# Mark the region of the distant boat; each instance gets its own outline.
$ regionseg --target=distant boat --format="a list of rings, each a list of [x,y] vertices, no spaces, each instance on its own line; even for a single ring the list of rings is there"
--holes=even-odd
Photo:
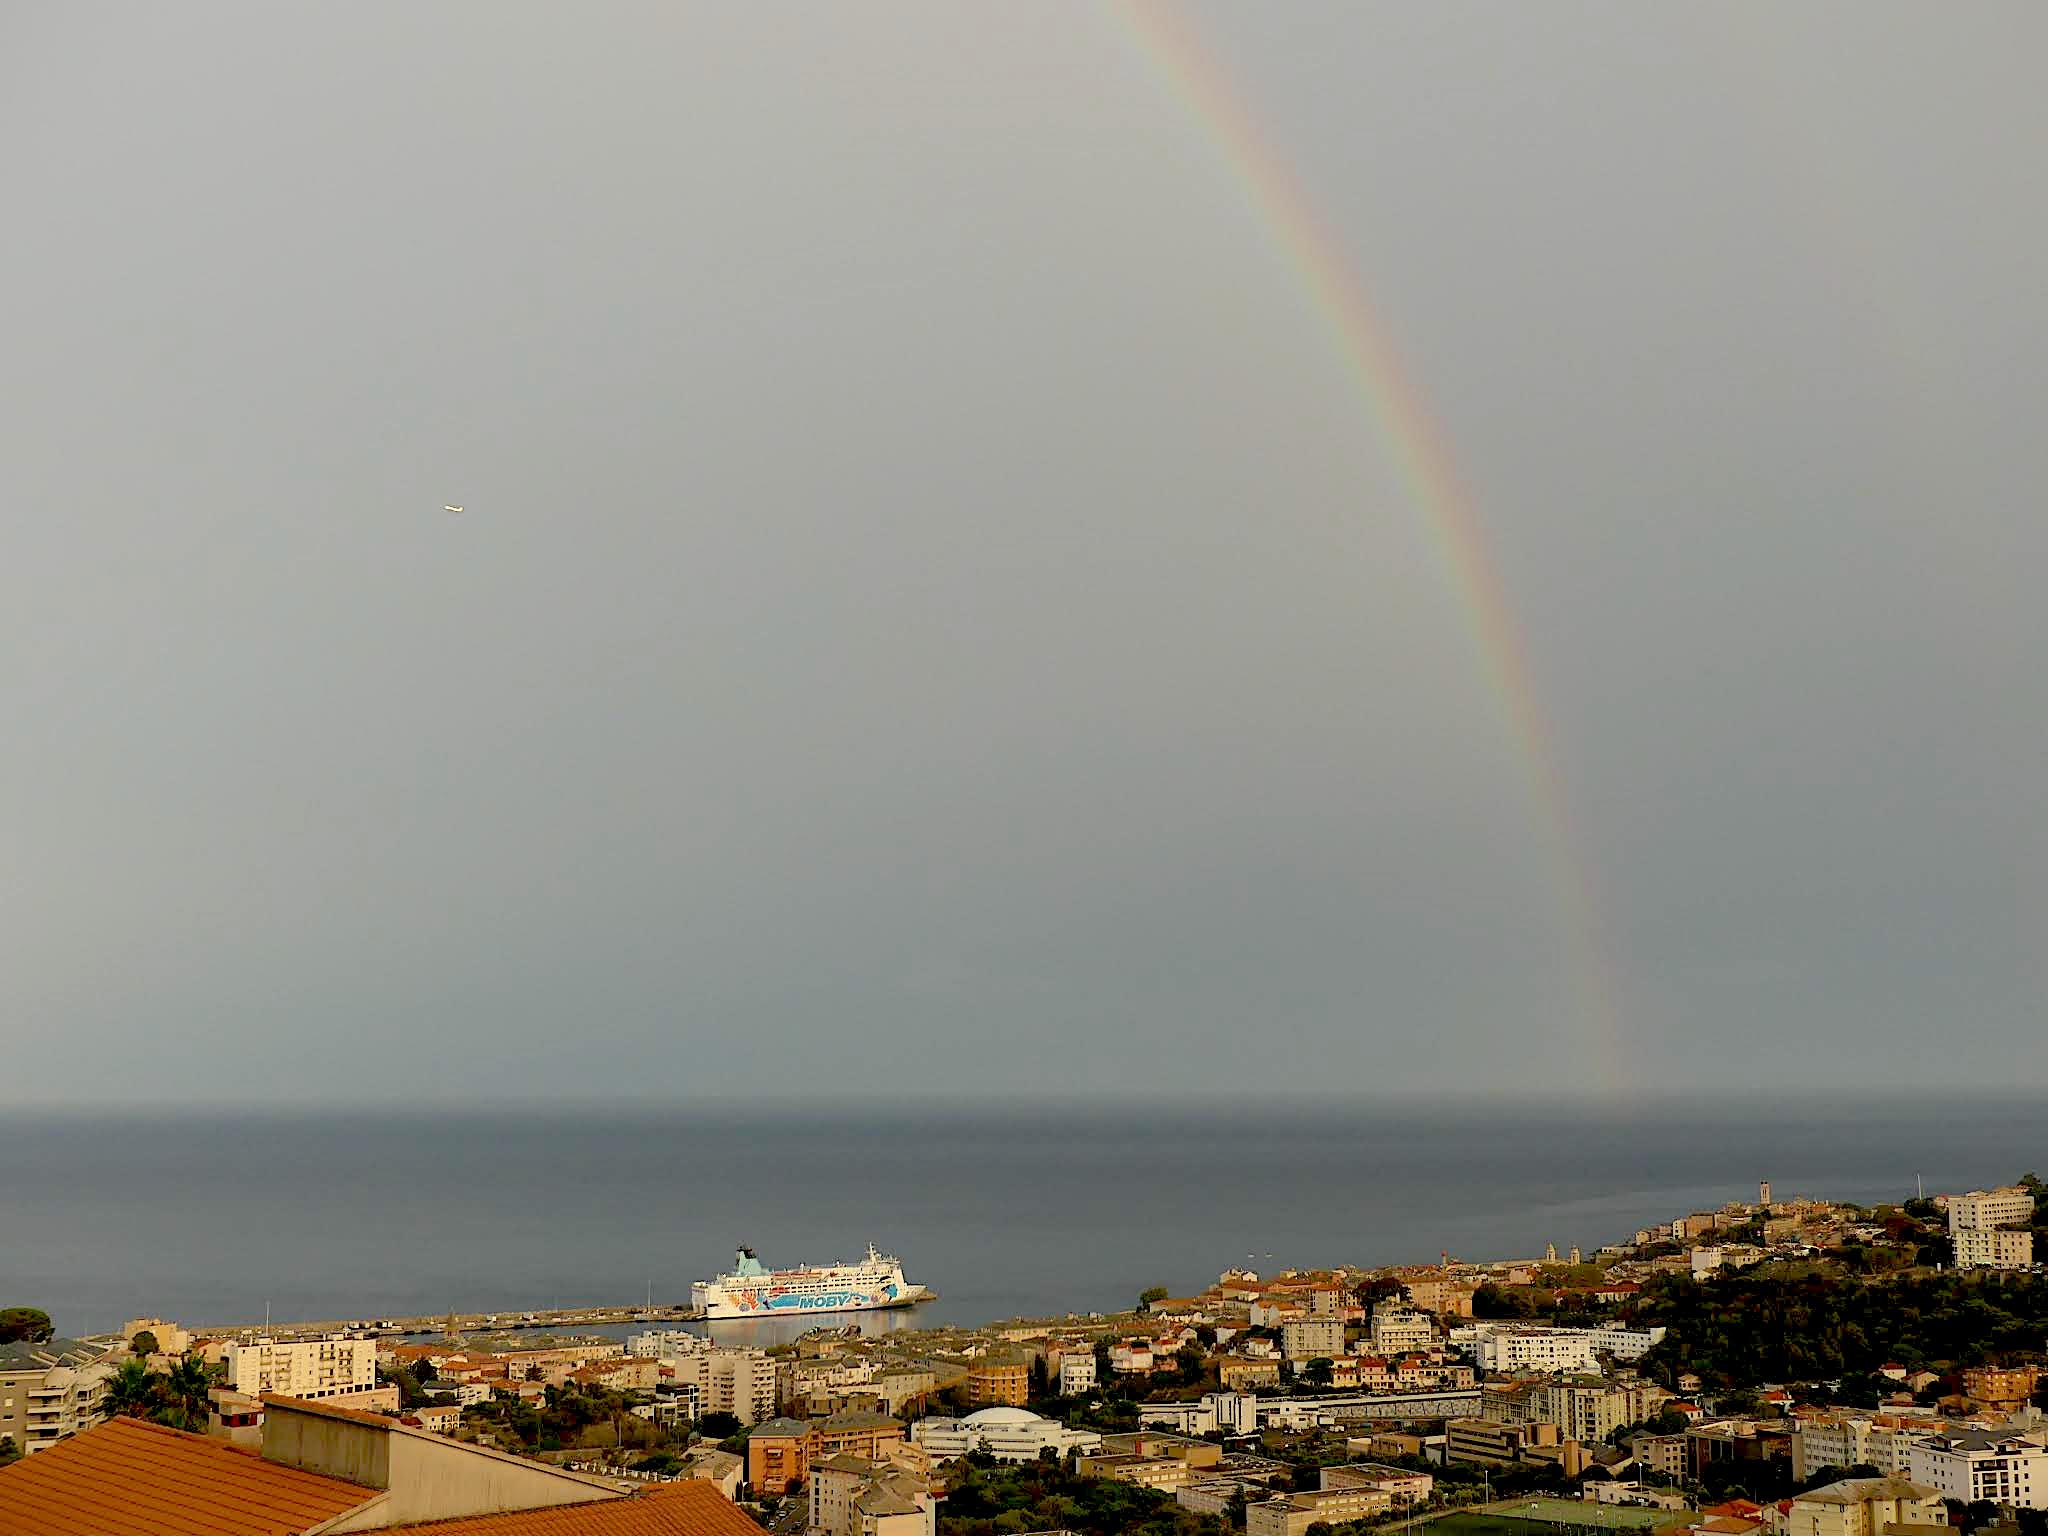
[[[444,511],[458,514],[464,512],[464,507],[453,505],[444,505]]]

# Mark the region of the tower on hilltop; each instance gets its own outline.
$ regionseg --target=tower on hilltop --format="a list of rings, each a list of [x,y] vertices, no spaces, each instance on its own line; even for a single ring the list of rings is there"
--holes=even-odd
[[[1771,1185],[1769,1179],[1760,1180],[1758,1202],[1760,1206],[1767,1208],[1771,1205]]]

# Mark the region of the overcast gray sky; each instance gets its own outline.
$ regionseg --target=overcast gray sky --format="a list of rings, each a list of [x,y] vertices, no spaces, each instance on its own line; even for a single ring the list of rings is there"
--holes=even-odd
[[[1184,9],[1371,296],[1466,478],[1524,641],[1612,971],[1618,1037],[1590,1016],[1568,873],[1433,536],[1299,270],[1215,139],[1115,10],[1073,3],[100,5],[68,0],[0,11],[0,797],[1,1099],[359,1099],[1026,1090],[1087,1092],[2048,1085],[2048,708],[2045,651],[2044,7],[1235,4]]]

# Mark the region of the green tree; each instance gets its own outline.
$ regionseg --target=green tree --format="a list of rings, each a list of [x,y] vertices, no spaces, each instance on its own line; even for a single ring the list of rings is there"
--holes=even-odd
[[[1334,1370],[1332,1359],[1326,1357],[1317,1357],[1307,1362],[1303,1372],[1304,1378],[1310,1385],[1318,1387],[1330,1387],[1333,1378]]]
[[[210,1394],[215,1384],[213,1374],[200,1358],[188,1354],[174,1364],[165,1379],[163,1391],[164,1406],[158,1421],[181,1429],[203,1431],[208,1423]]]
[[[153,1331],[145,1329],[137,1332],[129,1342],[130,1351],[139,1357],[160,1353],[160,1344]]]
[[[1487,1281],[1476,1288],[1473,1298],[1474,1317],[1482,1319],[1516,1318],[1532,1316],[1534,1308],[1527,1297],[1518,1292],[1505,1289]]]
[[[1353,1288],[1353,1296],[1358,1305],[1368,1313],[1380,1302],[1399,1299],[1405,1294],[1405,1288],[1399,1280],[1385,1276],[1366,1278]]]
[[[163,1377],[151,1371],[145,1360],[137,1358],[122,1362],[107,1381],[101,1404],[101,1412],[109,1419],[123,1416],[145,1419],[152,1418]]]
[[[1144,1289],[1138,1296],[1138,1311],[1148,1310],[1152,1304],[1169,1298],[1170,1293],[1166,1287],[1155,1285]]]
[[[54,1327],[47,1313],[37,1308],[25,1306],[0,1307],[0,1344],[17,1342],[40,1343],[50,1340],[54,1335]]]
[[[4,1467],[20,1457],[21,1453],[11,1436],[0,1436],[0,1467]]]

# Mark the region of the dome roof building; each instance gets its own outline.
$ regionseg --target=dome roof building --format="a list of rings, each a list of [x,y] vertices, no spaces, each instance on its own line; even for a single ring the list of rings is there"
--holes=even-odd
[[[1095,1432],[1070,1429],[1056,1421],[1021,1408],[1000,1406],[981,1409],[961,1419],[926,1418],[912,1427],[912,1441],[925,1448],[936,1461],[953,1460],[976,1451],[985,1452],[1000,1461],[1019,1462],[1036,1461],[1046,1449],[1063,1458],[1069,1451],[1086,1453],[1101,1449],[1102,1438]]]

